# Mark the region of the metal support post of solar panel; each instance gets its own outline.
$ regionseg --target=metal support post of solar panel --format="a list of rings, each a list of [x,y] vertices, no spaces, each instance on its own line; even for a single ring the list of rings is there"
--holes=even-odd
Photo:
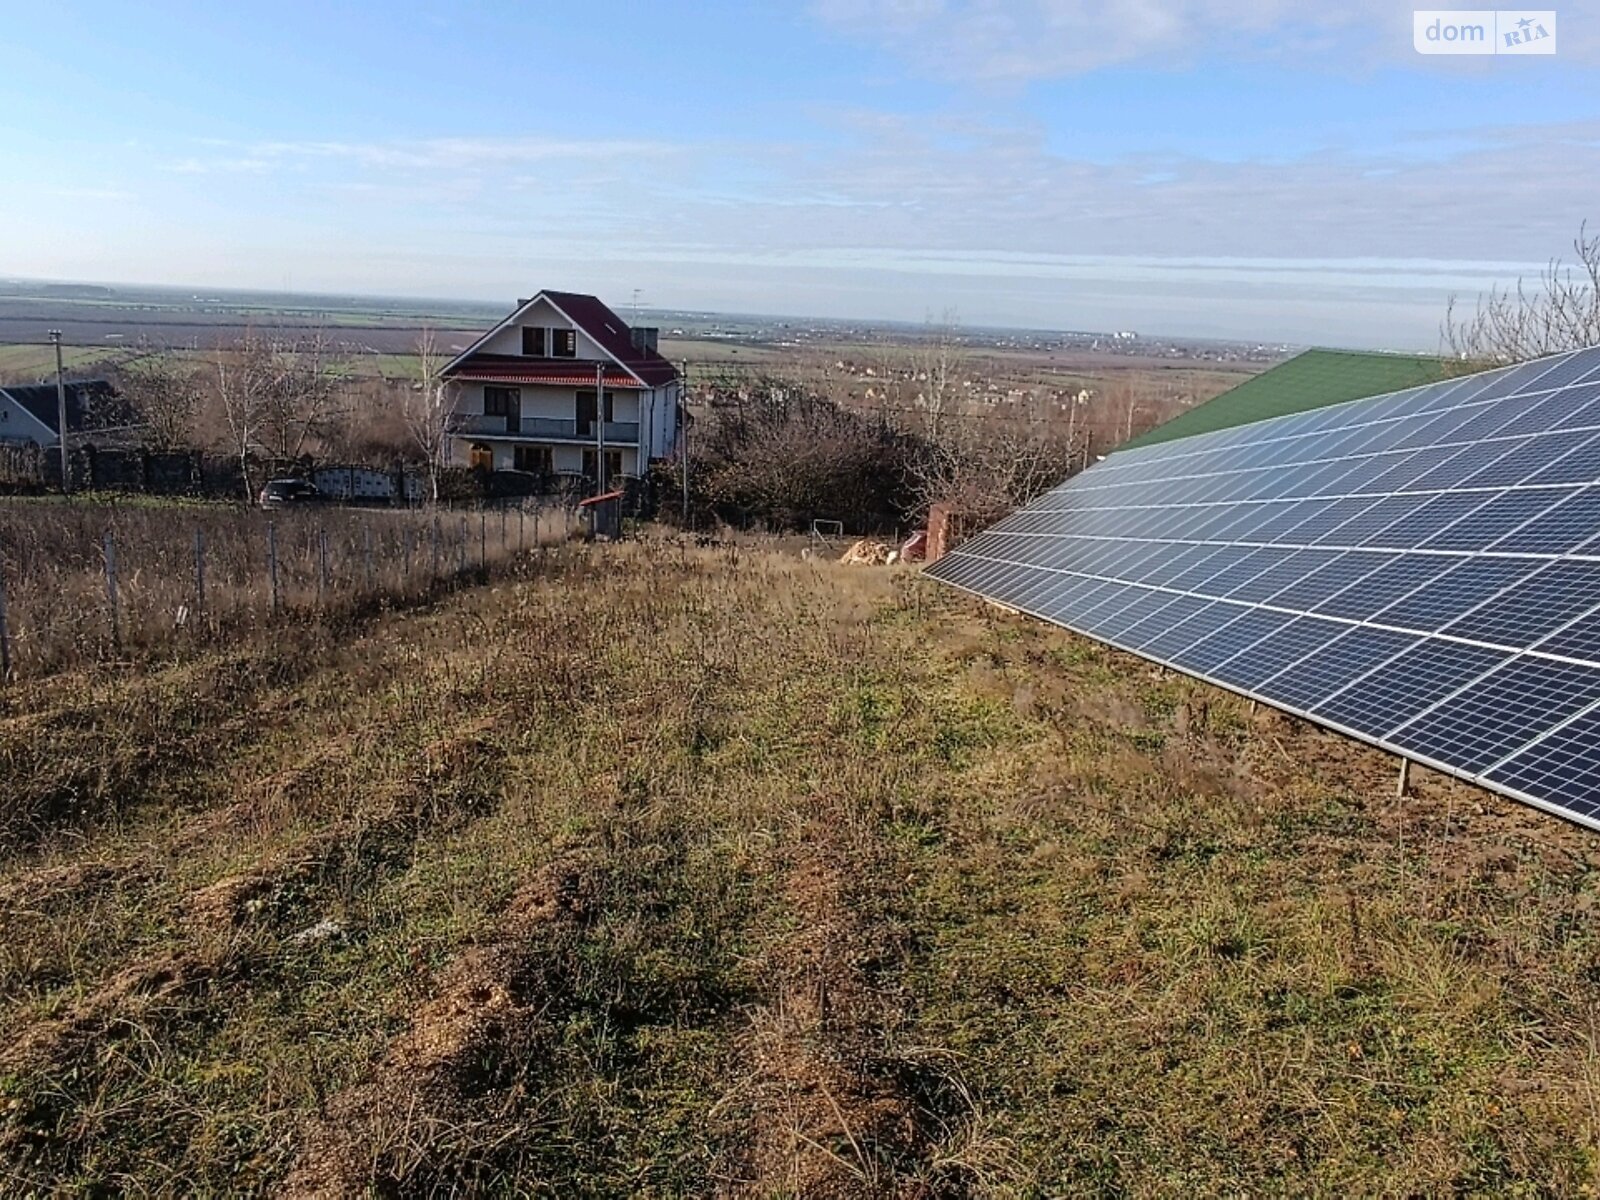
[[[937,579],[1272,705],[1600,831],[1600,348],[1595,348],[1114,454],[968,541],[928,568]]]

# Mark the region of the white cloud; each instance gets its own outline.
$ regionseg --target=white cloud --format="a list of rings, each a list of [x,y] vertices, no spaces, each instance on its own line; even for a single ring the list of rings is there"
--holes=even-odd
[[[202,150],[141,187],[149,213],[130,255],[158,245],[252,246],[308,286],[481,296],[555,280],[583,288],[646,286],[663,304],[901,318],[953,306],[975,322],[1150,329],[1432,346],[1445,299],[1534,272],[1593,215],[1593,180],[1600,176],[1600,122],[1446,131],[1372,150],[1323,151],[1269,160],[1226,161],[1144,153],[1105,163],[1053,151],[1044,128],[855,111],[831,114],[809,142],[686,145],[468,137],[386,142],[302,140],[190,144]],[[160,278],[222,283],[195,271],[240,268],[243,247],[160,267]],[[38,274],[104,276],[40,261],[4,264]],[[60,237],[21,237],[59,257]],[[178,213],[164,239],[152,233],[164,213]]]
[[[813,203],[750,203],[736,220],[719,215],[714,228],[734,248],[871,247],[894,250],[1245,258],[1540,259],[1565,247],[1583,219],[1593,215],[1593,179],[1600,176],[1600,123],[1471,130],[1418,147],[1407,145],[1378,152],[1324,151],[1284,160],[1230,162],[1183,156],[1144,155],[1109,163],[1070,158],[1046,149],[1043,134],[999,129],[992,135],[951,137],[925,120],[851,121],[870,132],[839,153],[774,150],[756,181],[740,191],[756,200],[774,197]],[[692,193],[684,202],[651,213],[652,225],[670,238],[706,225]]]
[[[274,169],[274,165],[263,157],[208,157],[189,156],[169,164],[167,168],[172,173],[184,175],[239,174],[263,175]]]
[[[1342,3],[1306,3],[1302,0],[1095,0],[814,0],[811,11],[822,23],[848,36],[880,45],[932,75],[991,84],[1017,84],[1128,63],[1205,68],[1232,60],[1277,60],[1320,70],[1344,67],[1363,69],[1375,62],[1403,59],[1421,63],[1412,46],[1411,8],[1387,0],[1346,0]],[[1597,39],[1572,12],[1559,31],[1563,59],[1590,59]],[[1435,69],[1465,69],[1434,58],[1427,63]]]
[[[64,199],[86,200],[100,202],[127,202],[135,199],[135,194],[126,190],[81,187],[63,187],[61,188],[47,189],[46,194]]]
[[[641,140],[555,140],[536,138],[447,137],[443,138],[358,142],[309,140],[287,140],[240,143],[209,139],[201,143],[222,153],[215,158],[189,157],[177,169],[239,169],[239,163],[259,164],[262,169],[317,162],[342,162],[373,170],[428,171],[534,164],[553,161],[603,162],[643,157],[658,158],[679,152],[672,143]]]

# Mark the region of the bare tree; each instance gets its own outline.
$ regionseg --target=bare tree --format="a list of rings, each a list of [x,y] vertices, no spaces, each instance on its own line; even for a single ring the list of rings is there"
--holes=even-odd
[[[142,426],[146,442],[155,448],[167,451],[195,444],[195,422],[205,396],[199,371],[166,348],[140,345],[138,356],[121,367],[119,385],[136,421]]]
[[[918,432],[932,441],[938,441],[942,436],[950,414],[958,408],[961,400],[961,384],[965,375],[966,355],[958,334],[959,322],[954,310],[946,310],[938,321],[930,320],[924,337],[912,351],[914,382],[917,388],[916,406],[920,411],[922,428]]]
[[[1457,315],[1457,299],[1452,296],[1440,334],[1446,353],[1471,366],[1517,362],[1600,343],[1600,235],[1590,236],[1584,224],[1574,242],[1576,265],[1553,258],[1535,282],[1519,279],[1513,288],[1495,288],[1485,296],[1480,296],[1471,316]]]
[[[983,524],[998,519],[1053,487],[1069,474],[1078,451],[1078,432],[1074,418],[1063,419],[1052,401],[1034,397],[1005,412],[948,414],[939,439],[930,439],[914,470],[915,488],[924,505],[950,504]]]
[[[343,410],[341,381],[333,368],[328,342],[320,330],[307,338],[276,341],[270,344],[271,364],[270,385],[264,391],[257,424],[262,447],[280,461],[302,458],[313,441],[320,441],[332,432]]]
[[[250,470],[252,453],[260,450],[282,461],[302,457],[312,440],[331,433],[338,418],[339,381],[330,366],[327,343],[320,333],[301,340],[267,337],[252,327],[234,344],[218,348],[216,360],[217,391],[229,433],[229,451],[238,455],[247,497],[254,492]]]
[[[252,326],[232,347],[218,347],[215,361],[218,398],[222,408],[229,434],[230,451],[238,456],[246,499],[255,495],[250,473],[251,453],[258,443],[261,413],[275,376],[272,348]]]
[[[458,422],[442,375],[445,359],[437,350],[433,330],[424,327],[415,345],[420,374],[416,386],[408,393],[404,409],[404,418],[407,431],[424,459],[429,474],[431,499],[439,499],[440,476],[450,457],[453,436]]]

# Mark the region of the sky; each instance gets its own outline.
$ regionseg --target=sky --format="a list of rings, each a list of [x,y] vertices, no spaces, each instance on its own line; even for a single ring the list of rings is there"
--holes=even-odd
[[[1435,350],[1444,309],[1566,257],[1583,221],[1600,231],[1600,0],[1557,8],[1555,55],[1423,56],[1413,48],[1413,8],[1375,0],[1321,6],[1301,0],[854,0],[554,4],[489,0],[220,4],[0,0],[0,276],[505,301],[550,286],[658,308],[1094,330]]]

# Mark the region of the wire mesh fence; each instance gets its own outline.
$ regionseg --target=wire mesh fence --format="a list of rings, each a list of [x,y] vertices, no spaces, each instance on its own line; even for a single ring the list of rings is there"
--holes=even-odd
[[[158,651],[175,640],[238,635],[276,620],[313,619],[420,600],[440,589],[492,574],[571,530],[573,518],[569,507],[531,502],[472,510],[404,510],[322,507],[265,511],[231,507],[43,502],[20,502],[0,507],[0,680],[45,673],[88,660]]]

